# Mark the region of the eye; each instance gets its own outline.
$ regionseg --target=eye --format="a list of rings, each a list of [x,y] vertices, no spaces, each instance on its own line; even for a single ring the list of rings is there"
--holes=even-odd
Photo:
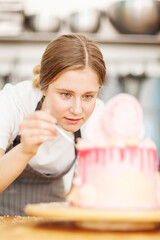
[[[60,93],[62,97],[67,98],[68,98],[72,95],[70,93],[64,92],[62,93]]]
[[[91,95],[88,94],[83,97],[87,100],[89,100],[91,99],[95,96]]]

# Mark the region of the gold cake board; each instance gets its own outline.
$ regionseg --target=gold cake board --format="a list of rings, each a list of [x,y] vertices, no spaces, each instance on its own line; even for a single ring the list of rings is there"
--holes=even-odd
[[[113,230],[122,231],[131,230],[135,231],[144,230],[152,230],[158,228],[160,225],[160,209],[144,210],[109,210],[103,209],[83,208],[70,206],[66,201],[62,203],[48,203],[30,204],[26,205],[24,210],[27,215],[39,217],[43,217],[47,220],[52,221],[70,221],[74,222],[76,226],[83,228],[91,229],[104,230]]]

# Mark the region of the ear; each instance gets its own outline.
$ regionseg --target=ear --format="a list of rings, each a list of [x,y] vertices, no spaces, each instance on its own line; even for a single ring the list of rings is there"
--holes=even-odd
[[[44,97],[45,96],[47,95],[47,89],[43,89],[42,92]]]

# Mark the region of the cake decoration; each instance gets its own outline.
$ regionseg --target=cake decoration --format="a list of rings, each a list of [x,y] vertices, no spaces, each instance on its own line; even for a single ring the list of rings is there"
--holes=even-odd
[[[87,137],[85,141],[80,139],[77,145],[78,155],[78,174],[73,181],[73,187],[68,197],[68,202],[72,205],[83,207],[113,209],[152,209],[158,207],[158,199],[157,195],[158,181],[158,160],[156,146],[152,140],[144,134],[143,117],[143,111],[140,104],[135,97],[125,93],[121,93],[110,99],[106,104],[103,110],[91,124],[86,133]]]

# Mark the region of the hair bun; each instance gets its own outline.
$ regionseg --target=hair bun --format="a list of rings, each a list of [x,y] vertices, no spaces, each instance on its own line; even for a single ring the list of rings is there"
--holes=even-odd
[[[34,75],[36,75],[40,74],[40,70],[41,66],[40,65],[36,65],[33,70]]]
[[[40,65],[36,65],[33,70],[34,77],[33,80],[33,84],[32,84],[34,88],[40,88],[39,79],[40,70],[41,66]]]

